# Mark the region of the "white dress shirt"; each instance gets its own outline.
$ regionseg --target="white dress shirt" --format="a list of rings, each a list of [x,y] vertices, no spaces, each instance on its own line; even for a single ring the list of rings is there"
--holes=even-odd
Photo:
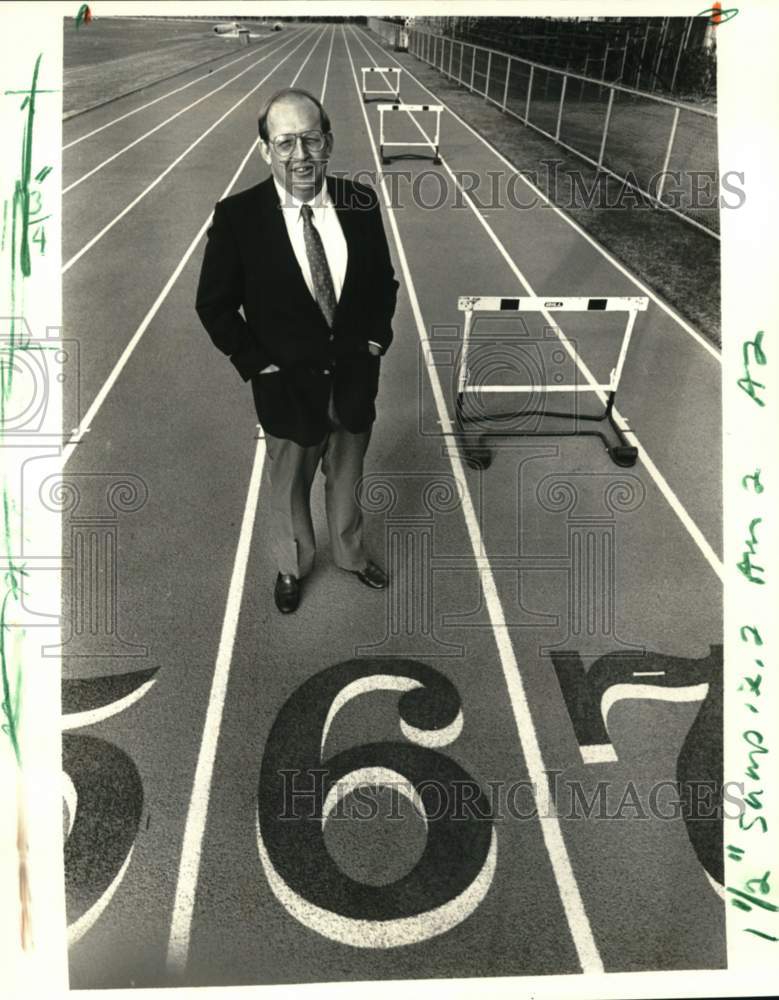
[[[336,302],[339,300],[346,272],[348,255],[347,246],[336,211],[325,183],[319,193],[308,203],[312,209],[312,221],[320,236],[323,245],[334,287]],[[304,240],[303,218],[301,212],[302,202],[285,190],[274,177],[274,184],[278,193],[286,227],[295,256],[310,293],[315,297],[314,287]]]
[[[324,182],[321,191],[308,203],[312,209],[312,220],[321,238],[334,288],[336,303],[340,298],[346,272],[348,257],[347,244],[333,202]],[[291,245],[310,294],[316,299],[305,243],[301,208],[304,203],[285,190],[274,177],[273,178]],[[260,374],[277,371],[277,365],[268,365]],[[380,345],[370,341],[377,349],[377,354],[381,349]]]

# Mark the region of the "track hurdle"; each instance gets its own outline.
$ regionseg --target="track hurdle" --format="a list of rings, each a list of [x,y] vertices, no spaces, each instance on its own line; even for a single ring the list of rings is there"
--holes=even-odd
[[[378,108],[380,119],[380,153],[381,163],[385,165],[389,163],[393,157],[389,157],[384,153],[385,146],[420,147],[433,149],[433,163],[437,165],[441,163],[439,152],[440,132],[440,120],[443,106],[439,104],[427,104],[421,105],[405,104],[378,104]],[[402,111],[410,113],[415,112],[432,112],[436,115],[435,136],[433,140],[410,142],[391,140],[386,139],[384,127],[384,114],[397,112]],[[394,154],[393,156],[404,155],[402,154]]]
[[[648,297],[612,297],[594,298],[582,297],[542,298],[536,297],[460,296],[457,309],[465,314],[465,318],[455,408],[455,421],[459,432],[466,433],[468,424],[490,418],[469,416],[464,410],[465,396],[474,393],[601,392],[606,394],[605,411],[599,415],[574,415],[550,411],[545,409],[496,414],[492,418],[522,417],[534,415],[586,421],[608,421],[619,443],[612,446],[602,430],[579,430],[552,432],[520,430],[478,430],[479,445],[465,449],[466,462],[473,468],[486,468],[492,459],[480,439],[489,437],[524,436],[596,436],[601,439],[614,462],[621,467],[634,466],[639,451],[629,441],[613,417],[614,404],[637,314],[647,310]],[[555,384],[547,385],[474,385],[469,383],[468,353],[475,313],[506,314],[512,312],[541,312],[569,355],[573,357],[573,348],[550,314],[560,312],[586,312],[625,312],[627,317],[617,362],[606,384],[566,385]]]
[[[376,97],[393,98],[395,102],[400,102],[400,73],[401,71],[399,67],[361,67],[362,81],[362,98],[364,103],[371,97]],[[390,83],[385,74],[395,73],[395,86],[388,89],[387,87],[381,90],[369,89],[368,84],[368,78],[370,74],[379,74],[385,83]]]

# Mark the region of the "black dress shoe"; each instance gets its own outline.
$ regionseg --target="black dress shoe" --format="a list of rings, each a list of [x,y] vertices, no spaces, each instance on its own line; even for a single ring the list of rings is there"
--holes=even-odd
[[[363,584],[373,589],[385,589],[388,585],[389,580],[387,574],[377,565],[369,560],[366,565],[362,570],[352,571]]]
[[[274,591],[275,602],[278,609],[281,613],[290,613],[295,611],[298,607],[300,596],[300,584],[297,577],[291,574],[283,574],[279,573],[276,580]]]

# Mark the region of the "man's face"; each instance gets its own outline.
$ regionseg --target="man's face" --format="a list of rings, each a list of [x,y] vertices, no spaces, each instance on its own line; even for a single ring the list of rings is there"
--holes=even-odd
[[[261,142],[261,151],[264,161],[270,165],[273,175],[285,190],[301,201],[309,201],[319,192],[324,181],[326,167],[333,145],[331,133],[326,136],[324,149],[320,152],[310,152],[301,139],[297,139],[293,150],[289,156],[280,155],[273,145],[273,139],[283,135],[299,135],[311,131],[321,131],[321,122],[318,109],[311,101],[302,97],[293,96],[279,99],[272,106],[266,120],[269,143]]]

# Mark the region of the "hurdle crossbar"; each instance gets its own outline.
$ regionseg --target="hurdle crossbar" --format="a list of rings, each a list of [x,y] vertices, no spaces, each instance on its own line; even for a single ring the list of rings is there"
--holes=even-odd
[[[604,434],[599,431],[560,432],[560,436],[580,434],[595,434],[601,438],[617,464],[627,466],[635,464],[638,449],[631,446],[613,419],[613,408],[638,312],[647,311],[648,298],[636,296],[580,297],[543,298],[532,296],[460,296],[457,309],[465,314],[455,413],[458,429],[463,432],[466,422],[475,420],[463,412],[464,397],[472,393],[523,393],[600,392],[608,394],[604,414],[596,416],[580,415],[579,420],[609,421],[620,443],[615,447],[610,447]],[[468,353],[475,313],[507,314],[513,312],[539,312],[548,317],[555,332],[571,357],[575,359],[575,353],[567,338],[548,314],[560,312],[626,312],[627,317],[617,362],[611,372],[608,383],[577,385],[538,385],[530,384],[508,385],[469,385]],[[508,433],[504,431],[492,432],[486,431],[479,436],[550,436],[540,432],[517,431]],[[563,414],[542,410],[526,410],[522,415],[533,415],[571,418],[571,414]],[[476,466],[486,468],[483,453]]]
[[[364,103],[369,96],[388,97],[393,97],[396,102],[400,100],[400,67],[361,67],[362,79],[362,96]],[[385,74],[395,73],[395,86],[378,90],[368,88],[366,77],[372,74],[378,74],[385,83],[390,83]]]
[[[414,147],[424,147],[432,150],[434,154],[433,163],[440,164],[439,146],[440,142],[440,122],[443,106],[439,104],[419,104],[394,103],[377,105],[380,119],[380,155],[382,163],[388,163],[389,159],[384,152],[385,146]],[[409,113],[420,112],[432,112],[435,116],[435,135],[432,140],[418,141],[404,141],[387,139],[385,132],[384,114],[400,111]]]

